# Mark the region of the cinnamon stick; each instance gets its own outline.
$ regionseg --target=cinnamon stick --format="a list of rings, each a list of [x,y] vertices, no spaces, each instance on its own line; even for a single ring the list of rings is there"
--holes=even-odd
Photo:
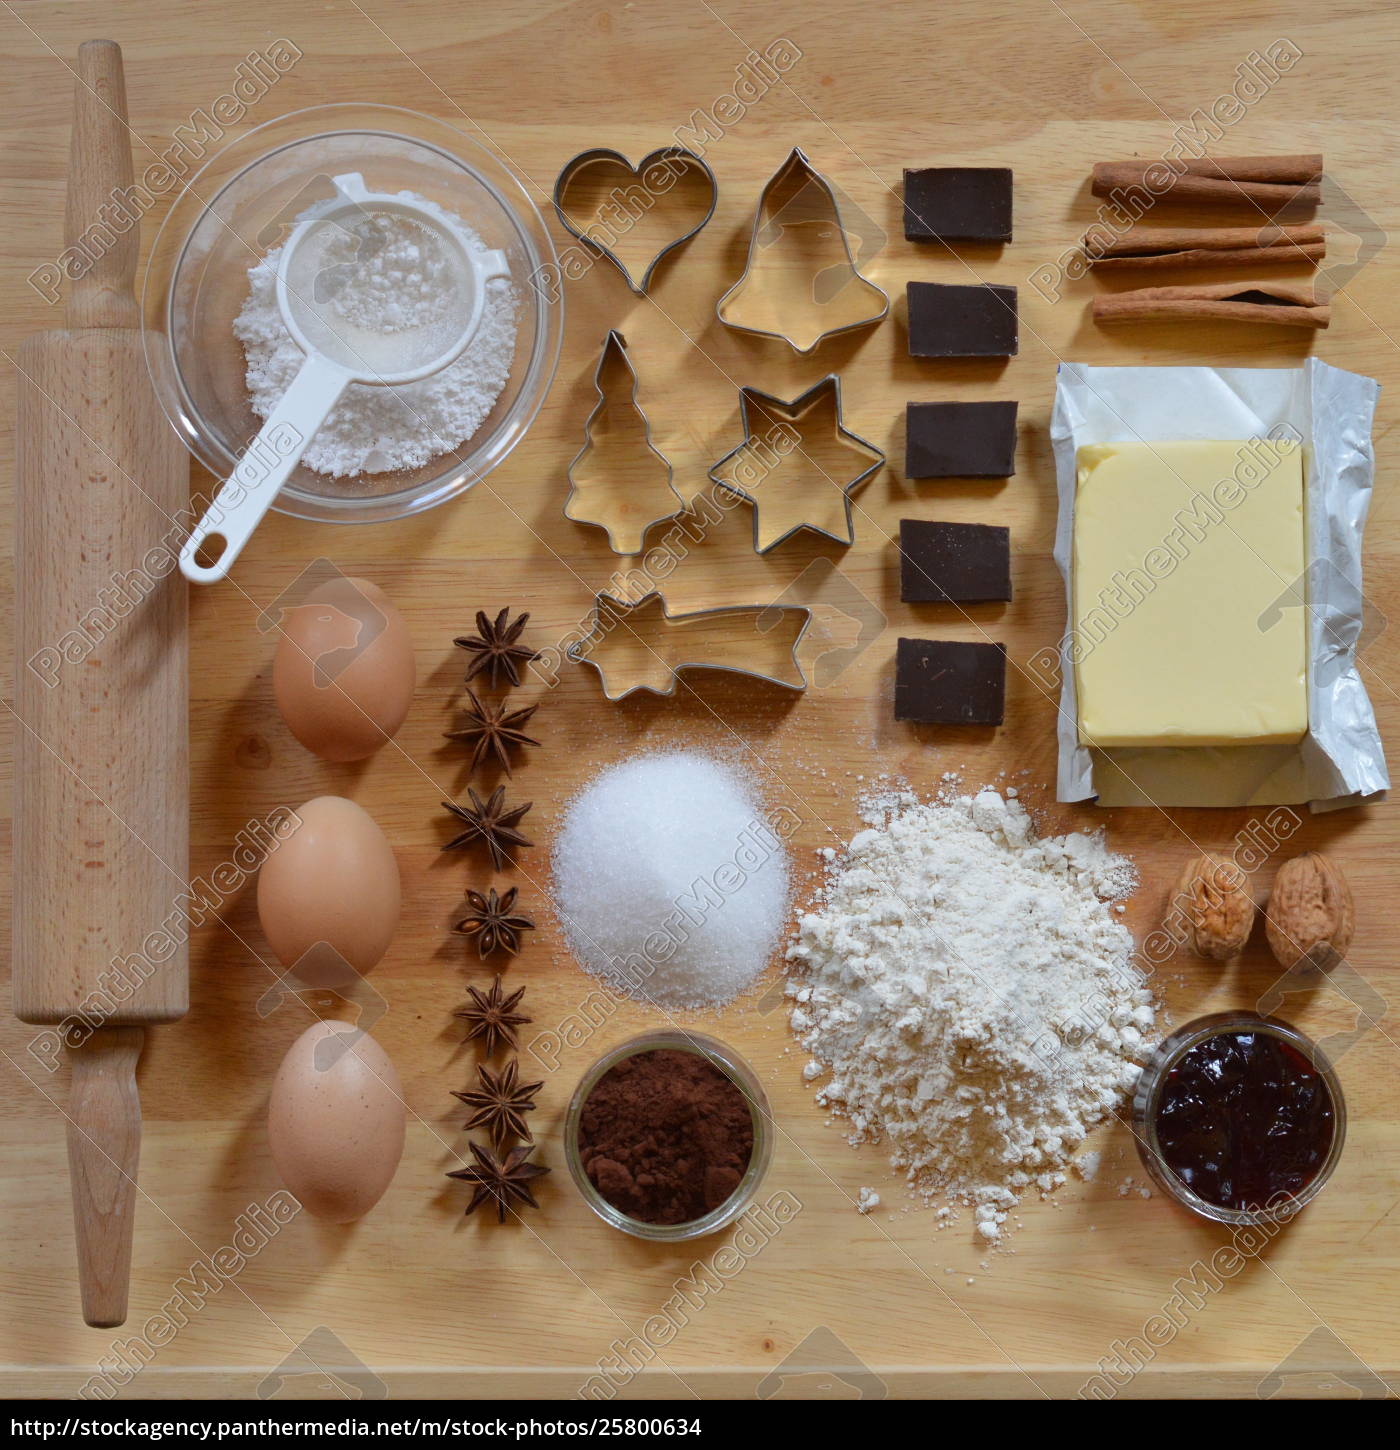
[[[1256,157],[1222,157],[1167,161],[1159,159],[1096,163],[1093,169],[1092,194],[1105,197],[1141,189],[1154,198],[1254,206],[1277,209],[1287,206],[1300,208],[1315,207],[1321,202],[1322,154]]]
[[[1244,266],[1259,263],[1296,263],[1316,266],[1326,253],[1325,232],[1319,224],[1220,228],[1159,228],[1138,226],[1123,237],[1097,235],[1091,228],[1082,241],[1083,253],[1090,266],[1115,270],[1210,266]]]
[[[1231,178],[1235,180],[1273,183],[1313,181],[1319,179],[1324,170],[1322,153],[1283,155],[1187,158],[1173,164],[1191,175]]]
[[[1317,300],[1311,287],[1264,282],[1191,286],[1145,288],[1113,294],[1103,294],[1094,298],[1092,316],[1100,324],[1154,319],[1238,321],[1320,329],[1330,324],[1330,305]]]
[[[1095,269],[1122,270],[1149,270],[1169,268],[1219,267],[1288,264],[1317,266],[1325,256],[1325,244],[1318,243],[1289,248],[1280,247],[1230,250],[1189,250],[1163,255],[1127,255],[1088,260]]]

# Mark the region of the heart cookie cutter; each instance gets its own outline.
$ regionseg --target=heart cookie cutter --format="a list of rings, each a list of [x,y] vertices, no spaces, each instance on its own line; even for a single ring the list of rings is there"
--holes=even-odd
[[[860,274],[835,189],[797,147],[764,187],[756,209],[744,274],[718,301],[715,314],[728,327],[755,335],[780,338],[799,353],[808,353],[828,337],[879,323],[890,311],[888,294]],[[883,235],[871,220],[869,229]]]
[[[750,387],[740,388],[740,410],[745,439],[709,470],[708,477],[731,495],[747,502],[754,511],[754,551],[761,556],[804,529],[847,547],[854,541],[853,496],[886,461],[885,453],[845,427],[842,421],[840,378],[831,373],[797,398],[788,402]],[[828,448],[863,459],[864,466],[850,478],[838,482],[804,446],[803,428],[825,413],[829,429]],[[781,491],[778,485],[785,471],[797,477],[799,488],[816,492],[829,507],[834,501],[829,490],[838,488],[845,532],[839,533],[808,516],[779,495],[795,493],[791,479]]]
[[[635,295],[646,295],[661,260],[693,237],[711,220],[717,203],[717,184],[713,171],[699,155],[683,147],[674,146],[651,152],[635,168],[625,155],[609,148],[594,148],[581,152],[566,163],[556,179],[553,195],[554,208],[564,228],[618,269]],[[644,223],[660,209],[664,198],[686,185],[699,189],[702,213],[691,226],[659,247],[641,269],[640,279],[623,257],[620,244],[644,229]],[[614,221],[607,218],[608,208],[620,214]]]
[[[606,335],[593,378],[598,400],[585,422],[583,446],[567,467],[570,492],[564,507],[565,516],[575,522],[604,529],[613,552],[628,555],[641,553],[646,535],[652,527],[685,511],[685,501],[674,487],[672,466],[653,441],[649,420],[637,401],[639,379],[622,334],[614,328]],[[675,506],[655,515],[638,503],[648,495],[674,502]]]
[[[659,591],[653,590],[631,603],[605,592],[595,596],[592,625],[584,639],[566,646],[565,657],[597,671],[606,699],[617,701],[641,691],[667,698],[675,696],[683,672],[698,670],[725,671],[763,680],[793,691],[805,691],[808,683],[797,657],[797,649],[811,622],[811,609],[794,605],[725,606],[672,615]],[[751,645],[755,640],[764,643],[766,669],[731,663],[735,646]],[[676,642],[682,640],[689,656],[672,662]],[[611,656],[610,662],[600,662],[599,655]]]

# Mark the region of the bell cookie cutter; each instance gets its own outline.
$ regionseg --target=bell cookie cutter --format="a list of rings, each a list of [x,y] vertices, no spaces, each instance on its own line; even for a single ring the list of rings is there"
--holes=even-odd
[[[756,209],[744,275],[717,302],[716,315],[727,327],[757,335],[780,338],[801,354],[808,353],[828,337],[875,324],[889,314],[889,296],[859,272],[835,189],[797,147],[764,187]],[[788,253],[798,253],[795,266],[785,260]]]
[[[632,293],[645,296],[659,264],[666,256],[696,235],[712,219],[717,203],[717,184],[713,171],[699,155],[683,147],[675,146],[652,151],[635,168],[625,155],[609,148],[593,148],[575,155],[561,170],[554,185],[553,204],[562,225],[588,248],[611,263],[621,273]],[[618,243],[640,227],[662,198],[687,179],[709,193],[698,220],[681,234],[664,243],[648,260],[639,280],[617,250]],[[596,203],[580,212],[577,207],[579,195],[597,190],[601,174],[614,173],[619,179],[602,204]],[[615,225],[604,219],[609,206],[621,214]]]
[[[614,328],[607,333],[593,377],[598,400],[585,422],[584,444],[566,468],[571,489],[564,505],[565,516],[578,523],[604,529],[613,552],[627,556],[642,552],[646,533],[654,526],[685,512],[685,501],[674,487],[672,465],[654,444],[648,418],[637,402],[638,376],[622,334]],[[620,406],[630,410],[629,422],[610,437],[606,426],[612,409]],[[649,492],[676,505],[654,515],[638,503]],[[626,458],[608,456],[609,451],[628,454]],[[652,473],[648,479],[642,465]]]
[[[887,460],[879,448],[844,427],[842,422],[840,378],[831,373],[793,401],[783,400],[749,387],[740,388],[740,411],[745,440],[710,469],[708,476],[719,488],[751,505],[754,514],[753,545],[756,554],[763,555],[804,529],[848,547],[854,540],[853,496]],[[802,490],[838,488],[845,533],[839,533],[791,507],[784,521],[776,484],[785,471],[794,473],[801,469],[809,474],[798,482]],[[853,477],[839,482],[803,449],[802,426],[827,413],[831,430],[829,447],[856,455],[865,463]],[[758,432],[759,414],[767,424],[765,433]],[[778,522],[769,523],[769,512],[780,515]],[[824,493],[824,503],[833,503],[829,492]]]
[[[792,605],[725,606],[672,615],[659,591],[653,590],[631,603],[605,592],[596,596],[591,627],[583,639],[565,646],[565,657],[596,670],[606,698],[615,702],[642,691],[666,698],[675,696],[683,672],[695,670],[723,671],[760,679],[794,691],[804,691],[808,684],[796,652],[812,620],[810,608]],[[756,641],[764,643],[766,669],[731,663],[735,646],[751,645]],[[682,640],[691,654],[673,662],[666,642]]]

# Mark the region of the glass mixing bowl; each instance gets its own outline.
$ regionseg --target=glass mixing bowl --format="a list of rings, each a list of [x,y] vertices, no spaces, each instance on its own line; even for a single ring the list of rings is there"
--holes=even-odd
[[[518,301],[515,357],[503,393],[471,439],[419,468],[336,479],[299,464],[272,507],[293,517],[349,523],[373,522],[416,513],[464,492],[504,459],[525,434],[543,403],[556,371],[563,329],[563,304],[540,283],[558,263],[548,230],[519,177],[495,156],[443,122],[397,107],[337,103],[303,110],[257,127],[210,159],[181,192],[155,239],[143,287],[143,325],[148,368],[165,413],[193,454],[222,483],[261,426],[247,399],[243,349],[231,330],[248,294],[248,267],[288,237],[299,214],[333,192],[330,177],[358,171],[371,191],[413,190],[463,219],[489,247],[506,252]]]

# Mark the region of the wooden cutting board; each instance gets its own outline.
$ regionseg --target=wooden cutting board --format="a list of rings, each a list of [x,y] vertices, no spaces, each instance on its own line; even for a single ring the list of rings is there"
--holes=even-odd
[[[1367,592],[1378,614],[1363,666],[1385,735],[1400,739],[1400,636],[1400,529],[1387,444],[1400,374],[1400,263],[1374,240],[1398,226],[1384,61],[1400,23],[1371,9],[1327,17],[1300,3],[1229,15],[1199,0],[1163,10],[1095,3],[1018,7],[895,4],[859,17],[834,4],[463,6],[245,3],[235,13],[161,0],[121,17],[138,164],[234,83],[249,49],[286,35],[304,54],[243,124],[337,99],[408,103],[493,140],[545,200],[561,163],[588,144],[645,154],[733,89],[746,54],[786,35],[803,56],[708,149],[721,189],[715,219],[637,300],[606,267],[571,285],[560,375],[535,429],[507,463],[466,499],[410,522],[349,531],[273,518],[240,562],[234,585],[195,594],[192,635],[192,869],[207,879],[233,861],[232,890],[191,942],[191,1014],[152,1045],[141,1073],[146,1142],[128,1336],[173,1300],[185,1322],[136,1379],[142,1395],[282,1394],[575,1392],[670,1305],[683,1322],[623,1393],[1076,1393],[1119,1344],[1153,1338],[1124,1394],[1259,1393],[1334,1377],[1362,1390],[1400,1369],[1394,1297],[1400,1270],[1400,1058],[1390,929],[1396,815],[1387,805],[1304,822],[1294,842],[1335,851],[1355,883],[1359,922],[1350,990],[1372,1016],[1338,1064],[1350,1105],[1349,1145],[1334,1183],[1299,1222],[1231,1276],[1208,1281],[1168,1333],[1159,1318],[1226,1238],[1136,1187],[1144,1181],[1124,1128],[1105,1129],[1098,1179],[1026,1208],[1010,1252],[986,1257],[964,1225],[938,1234],[875,1150],[852,1151],[814,1105],[772,998],[696,1023],[733,1043],[761,1072],[783,1129],[767,1188],[802,1205],[789,1224],[708,1270],[725,1239],[671,1251],[629,1241],[590,1217],[564,1175],[557,1133],[573,1082],[598,1052],[655,1020],[631,1008],[584,1027],[590,983],[572,964],[544,898],[549,844],[566,801],[598,765],[645,746],[691,743],[749,764],[776,803],[797,812],[799,895],[817,848],[849,838],[861,778],[901,772],[926,789],[951,769],[971,783],[1014,781],[1051,831],[1104,824],[1144,874],[1127,920],[1145,933],[1190,842],[1225,848],[1252,822],[1247,811],[1098,811],[1053,803],[1053,702],[1032,680],[1032,662],[1063,630],[1047,427],[1056,361],[1295,366],[1305,351],[1381,379],[1378,488],[1368,534]],[[451,642],[481,606],[529,608],[534,641],[557,640],[618,566],[599,535],[564,520],[565,466],[580,445],[598,346],[614,324],[627,334],[658,440],[687,492],[738,442],[737,386],[747,383],[790,398],[831,370],[842,374],[847,426],[891,455],[860,498],[855,546],[844,554],[791,542],[759,561],[739,512],[676,569],[667,591],[676,609],[773,599],[816,563],[823,639],[848,645],[870,619],[870,641],[831,683],[801,698],[718,675],[671,701],[603,702],[592,675],[568,669],[535,718],[545,745],[517,775],[537,845],[514,875],[543,929],[513,969],[535,1022],[569,1037],[540,1097],[543,1156],[556,1170],[527,1226],[462,1219],[463,1195],[441,1175],[465,1146],[454,1099],[470,1068],[450,1014],[479,973],[447,930],[464,887],[487,879],[461,856],[440,857],[440,798],[464,787],[460,759],[441,748],[462,672]],[[246,824],[326,790],[353,796],[394,842],[405,883],[402,932],[372,979],[387,1007],[373,1031],[397,1063],[414,1117],[399,1177],[372,1216],[347,1230],[294,1221],[199,1304],[190,1266],[223,1247],[277,1190],[262,1124],[275,1065],[307,1019],[294,1003],[260,1016],[269,957],[235,853]],[[1098,334],[1086,320],[1087,282],[1049,301],[1027,279],[1070,247],[1091,217],[1090,164],[1170,147],[1174,128],[1236,85],[1238,65],[1286,35],[1304,56],[1229,132],[1225,152],[1324,151],[1336,180],[1334,257],[1362,260],[1320,338],[1221,326]],[[275,715],[260,616],[317,556],[375,580],[403,608],[417,645],[420,691],[398,744],[362,767],[331,767],[306,755]],[[76,1309],[57,1084],[29,1052],[29,1030],[0,1025],[3,1238],[0,1388],[18,1394],[75,1393],[112,1352],[112,1336],[83,1328]],[[712,304],[740,272],[760,186],[797,144],[879,230],[866,271],[896,299],[890,320],[800,358],[716,324]],[[112,22],[103,6],[5,17],[6,53],[4,353],[52,316],[26,277],[59,250],[70,81],[59,58]],[[997,733],[907,728],[891,719],[891,660],[899,633],[974,638],[978,626],[1005,640],[1013,662],[1007,725]],[[901,516],[1005,523],[1012,528],[1016,603],[957,615],[898,603],[891,536]],[[905,400],[1017,398],[1022,410],[1016,477],[1002,484],[910,484],[901,478]],[[903,241],[898,196],[902,167],[953,161],[1015,168],[1016,242],[955,257]],[[903,282],[977,277],[1021,287],[1022,351],[1008,364],[915,364],[904,350]],[[1257,1004],[1276,974],[1261,944],[1236,968],[1173,961],[1157,979],[1171,1018]],[[1329,987],[1283,1011],[1316,1037],[1349,1030],[1357,1007]],[[868,1184],[884,1202],[866,1217],[851,1202]]]

